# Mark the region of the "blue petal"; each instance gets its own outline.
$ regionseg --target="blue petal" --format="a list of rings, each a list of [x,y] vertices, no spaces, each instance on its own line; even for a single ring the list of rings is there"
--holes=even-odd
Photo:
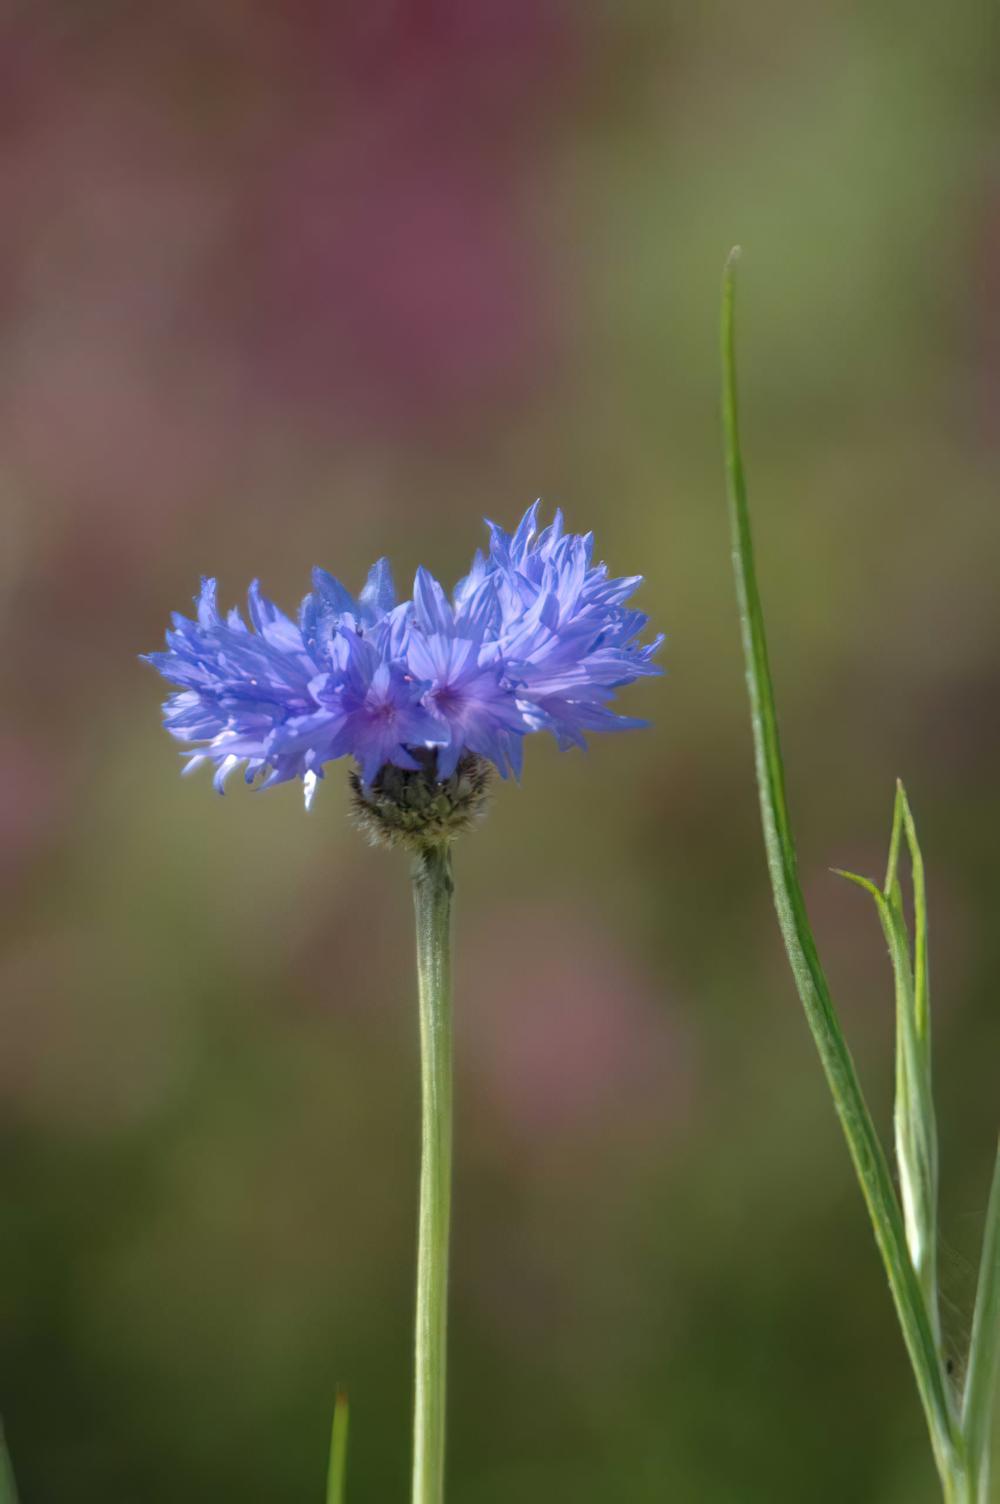
[[[200,594],[196,599],[198,625],[203,629],[208,629],[219,624],[220,620],[217,605],[217,582],[215,578],[202,578]]]
[[[541,501],[537,499],[525,513],[517,527],[510,546],[510,553],[515,562],[524,556],[529,544],[537,529],[537,516]]]
[[[357,614],[357,603],[353,595],[333,576],[321,568],[315,567],[312,573],[312,579],[317,596],[322,604],[338,615]]]
[[[373,617],[380,617],[389,613],[394,607],[396,603],[395,589],[389,560],[383,557],[374,564],[369,572],[366,583],[360,594],[360,602]]]
[[[425,632],[451,635],[454,628],[454,618],[451,607],[440,584],[422,565],[417,571],[414,584],[414,612],[417,623]]]

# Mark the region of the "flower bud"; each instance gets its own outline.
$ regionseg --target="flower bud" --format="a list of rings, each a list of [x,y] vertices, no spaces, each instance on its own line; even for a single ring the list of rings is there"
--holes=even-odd
[[[436,754],[433,750],[413,753],[422,766],[412,771],[387,762],[367,788],[356,770],[350,774],[353,819],[372,845],[401,846],[416,852],[447,843],[475,825],[486,814],[493,774],[490,762],[474,754],[463,754],[451,776],[439,782],[436,776]]]

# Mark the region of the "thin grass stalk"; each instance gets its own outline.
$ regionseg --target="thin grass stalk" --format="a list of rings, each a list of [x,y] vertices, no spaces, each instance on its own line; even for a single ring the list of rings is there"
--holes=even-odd
[[[947,1496],[957,1501],[963,1495],[947,1493],[965,1478],[964,1443],[938,1350],[932,1321],[908,1250],[903,1218],[887,1163],[835,1010],[810,925],[798,873],[796,850],[788,811],[783,766],[762,607],[756,574],[747,494],[739,436],[734,328],[734,271],[737,252],[728,259],[724,277],[721,330],[723,383],[722,401],[727,487],[734,569],[751,712],[756,771],[765,846],[778,920],[790,965],[864,1197],[917,1384],[938,1469]]]

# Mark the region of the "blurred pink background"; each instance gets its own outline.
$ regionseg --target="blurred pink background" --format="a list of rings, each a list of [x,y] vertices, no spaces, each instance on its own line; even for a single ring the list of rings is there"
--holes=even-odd
[[[995,851],[1000,633],[996,607],[997,175],[994,29],[980,6],[820,5],[598,6],[527,0],[352,5],[185,0],[166,9],[43,1],[0,18],[0,607],[6,644],[0,790],[3,1197],[3,1411],[23,1502],[319,1499],[334,1385],[352,1391],[351,1504],[406,1496],[417,1140],[416,1037],[406,863],[368,850],[350,827],[336,769],[308,819],[295,789],[216,798],[207,779],[180,783],[176,751],[158,725],[162,684],[138,662],[208,573],[232,603],[252,578],[293,609],[318,562],[356,586],[373,557],[388,552],[404,589],[420,561],[448,580],[461,573],[489,515],[509,526],[540,493],[620,571],[647,574],[641,602],[667,634],[667,676],[628,695],[654,728],[563,757],[536,737],[522,788],[502,787],[489,823],[458,852],[459,1127],[452,1355],[451,1491],[458,1500],[930,1501],[936,1495],[918,1411],[870,1237],[779,949],[760,848],[721,486],[715,330],[721,262],[742,241],[740,335],[750,475],[804,875],[836,992],[881,1124],[889,1124],[891,1018],[885,953],[873,914],[827,868],[881,868],[895,775],[906,775],[930,865],[950,1326],[960,1351],[996,1127]]]

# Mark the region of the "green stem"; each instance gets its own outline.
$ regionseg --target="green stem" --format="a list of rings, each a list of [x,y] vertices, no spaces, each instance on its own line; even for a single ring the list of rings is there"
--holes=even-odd
[[[788,959],[862,1190],[914,1372],[946,1498],[958,1502],[965,1472],[964,1442],[939,1355],[931,1317],[907,1247],[904,1223],[888,1165],[861,1089],[854,1063],[839,1023],[811,929],[800,882],[784,784],[784,774],[762,608],[755,569],[748,503],[739,439],[734,334],[734,252],[726,265],[722,310],[722,398],[727,484],[735,577],[750,703],[756,768],[764,838],[777,915]]]
[[[986,1497],[978,1488],[971,1475],[961,1463],[956,1462],[947,1474],[942,1474],[942,1483],[944,1504],[987,1504]]]
[[[444,844],[427,847],[415,860],[413,875],[416,920],[422,1074],[422,1131],[415,1348],[415,1406],[412,1504],[442,1504],[444,1490],[447,1307],[452,1141],[452,1081],[453,1027],[451,994],[450,917],[453,886],[449,848]]]
[[[327,1504],[345,1504],[346,1467],[349,1421],[349,1407],[346,1393],[338,1390],[336,1397],[332,1424],[327,1486]]]
[[[1000,1364],[1000,1149],[998,1149],[988,1206],[963,1405],[963,1421],[969,1457],[969,1465],[977,1487],[976,1504],[986,1500],[989,1486],[991,1435],[996,1386]]]
[[[0,1422],[0,1504],[18,1504],[18,1495],[3,1429],[2,1422]]]

